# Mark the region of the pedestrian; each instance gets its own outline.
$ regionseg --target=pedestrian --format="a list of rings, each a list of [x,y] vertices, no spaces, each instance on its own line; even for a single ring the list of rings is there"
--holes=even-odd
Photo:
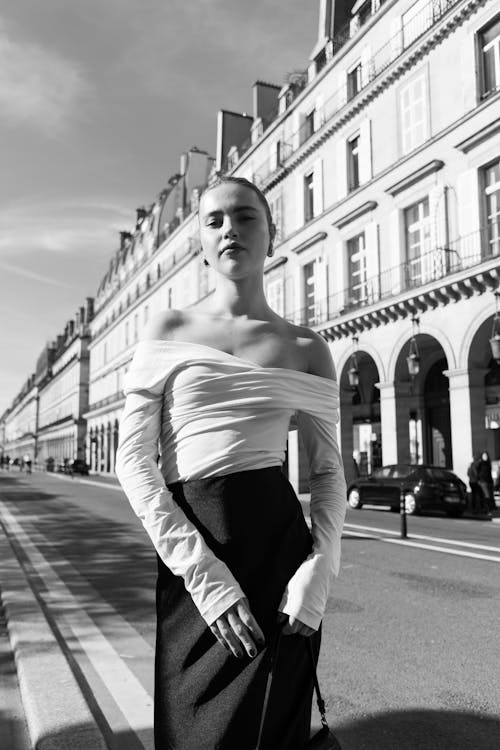
[[[26,473],[31,474],[31,470],[32,464],[31,457],[29,453],[25,453],[23,457],[23,462]]]
[[[477,464],[477,468],[478,482],[486,501],[487,510],[492,511],[496,509],[494,497],[493,481],[491,467],[491,461],[487,451],[483,451]]]
[[[308,741],[313,683],[305,639],[310,638],[316,658],[319,652],[321,620],[327,603],[330,580],[339,570],[341,532],[346,508],[345,483],[336,437],[339,393],[328,345],[312,330],[290,324],[271,310],[264,297],[263,270],[266,256],[272,256],[275,231],[267,201],[257,186],[242,178],[222,177],[204,191],[199,204],[199,229],[204,264],[211,266],[216,280],[215,292],[193,308],[166,312],[153,320],[144,339],[138,344],[125,384],[126,402],[121,422],[116,472],[131,503],[153,541],[158,554],[156,659],[155,666],[155,747],[182,750],[254,750],[267,680],[266,648],[279,628],[283,630],[265,722],[262,748],[269,750],[297,750]],[[308,528],[295,493],[282,471],[290,419],[295,412],[310,464],[312,532]],[[161,469],[156,465],[160,443]]]
[[[473,458],[467,470],[471,494],[471,511],[475,514],[479,515],[487,512],[487,507],[485,497],[479,484],[478,473],[478,464],[480,460],[480,456],[478,455]]]

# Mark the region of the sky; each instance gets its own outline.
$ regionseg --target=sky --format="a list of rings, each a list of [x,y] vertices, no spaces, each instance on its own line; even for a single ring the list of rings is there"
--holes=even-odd
[[[174,172],[178,171],[180,153],[195,145],[215,155],[217,110],[252,111],[251,85],[258,79],[282,85],[288,72],[305,69],[317,35],[319,0],[42,0],[4,0],[0,6],[0,416],[32,373],[43,346],[61,332],[87,296],[93,296],[118,244],[118,231],[134,229],[136,207],[152,202]]]

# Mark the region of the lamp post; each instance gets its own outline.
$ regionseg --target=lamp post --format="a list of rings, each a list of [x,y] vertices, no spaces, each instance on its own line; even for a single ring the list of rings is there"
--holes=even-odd
[[[356,352],[358,340],[359,339],[355,336],[352,337],[353,347],[353,352],[352,352],[347,373],[350,388],[355,390],[359,384],[359,372],[357,359]]]
[[[494,292],[496,309],[493,321],[492,331],[492,335],[489,341],[493,359],[498,363],[500,363],[500,325],[499,302],[500,293],[498,290]]]
[[[410,343],[409,353],[407,357],[407,363],[409,375],[412,379],[418,375],[420,370],[420,357],[415,335],[418,334],[419,319],[416,316],[412,317],[413,334]]]

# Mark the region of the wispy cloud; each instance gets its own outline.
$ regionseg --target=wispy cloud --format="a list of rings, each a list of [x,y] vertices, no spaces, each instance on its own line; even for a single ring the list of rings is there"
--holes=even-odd
[[[14,39],[0,18],[0,116],[11,123],[26,122],[47,133],[59,133],[64,130],[75,113],[77,104],[88,89],[88,85],[79,67],[74,61],[66,59],[55,52],[35,44]]]
[[[4,209],[0,214],[0,257],[7,258],[17,257],[21,254],[33,252],[57,253],[67,255],[84,254],[88,256],[104,255],[111,256],[118,243],[118,231],[132,228],[136,213],[105,197],[101,202],[97,197],[88,198],[84,197],[80,200],[19,201]]]
[[[73,288],[71,285],[61,280],[49,277],[45,275],[19,266],[11,263],[0,260],[0,269],[7,272],[32,280],[60,288]]]

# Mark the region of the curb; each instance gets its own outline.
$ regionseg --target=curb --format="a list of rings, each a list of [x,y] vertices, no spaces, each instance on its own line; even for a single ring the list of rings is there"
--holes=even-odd
[[[107,745],[58,641],[49,624],[7,536],[4,528],[0,523],[0,566],[2,583],[0,593],[5,612],[8,634],[15,661],[22,702],[33,750],[107,750]]]

